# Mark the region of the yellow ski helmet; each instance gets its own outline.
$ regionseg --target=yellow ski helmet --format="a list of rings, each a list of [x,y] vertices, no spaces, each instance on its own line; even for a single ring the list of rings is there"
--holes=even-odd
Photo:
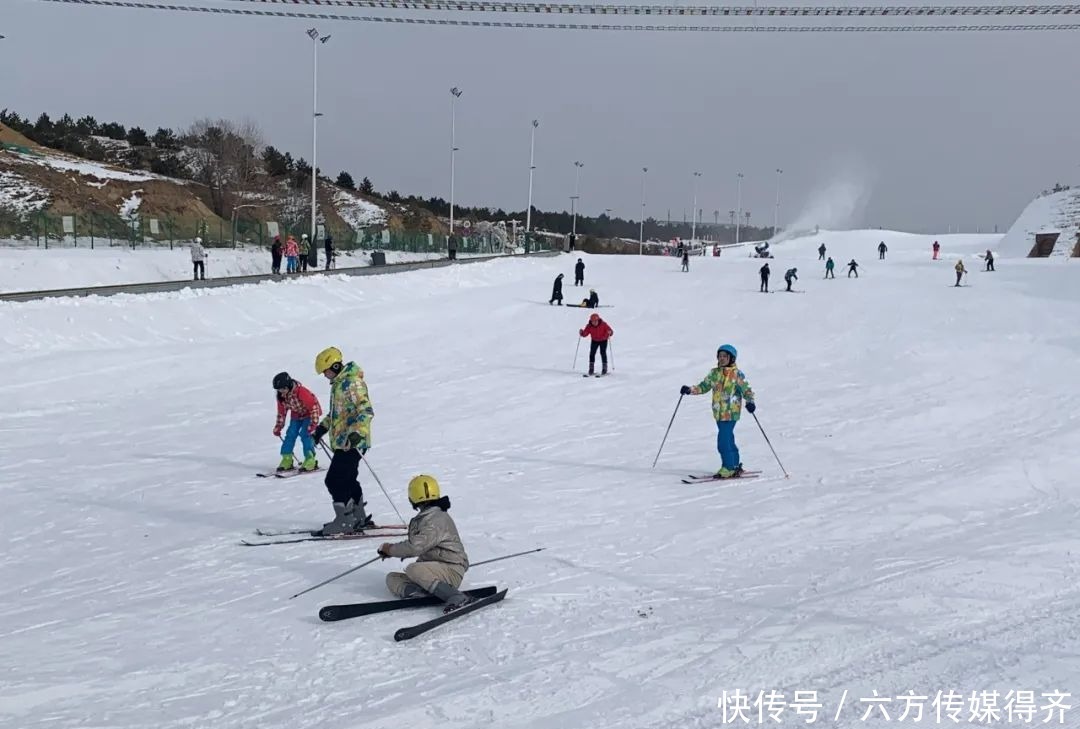
[[[427,502],[439,500],[441,496],[439,485],[436,479],[429,475],[417,475],[409,481],[408,490],[408,496],[410,503],[414,506]]]
[[[319,352],[315,359],[315,368],[316,374],[321,374],[334,365],[342,363],[343,359],[342,353],[335,347],[329,347]]]

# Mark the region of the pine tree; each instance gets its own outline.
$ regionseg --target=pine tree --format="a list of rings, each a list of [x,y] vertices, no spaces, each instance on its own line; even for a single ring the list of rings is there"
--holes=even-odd
[[[146,131],[139,127],[132,127],[128,132],[126,138],[131,145],[141,147],[149,146],[150,142]]]
[[[362,181],[360,185],[359,190],[362,194],[367,195],[374,195],[375,193],[374,185],[369,178],[365,176]]]
[[[353,178],[348,172],[342,171],[338,176],[336,182],[337,186],[347,190],[355,190],[356,188]]]

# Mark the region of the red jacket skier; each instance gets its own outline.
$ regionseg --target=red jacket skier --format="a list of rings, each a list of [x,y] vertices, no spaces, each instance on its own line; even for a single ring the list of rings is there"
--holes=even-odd
[[[591,337],[588,375],[595,375],[594,368],[596,352],[600,350],[602,361],[602,375],[608,374],[608,366],[607,349],[608,341],[613,335],[613,329],[597,314],[592,314],[587,325],[579,331],[580,337]]]
[[[283,371],[274,377],[273,385],[276,392],[277,414],[273,434],[280,437],[285,423],[286,414],[291,412],[291,420],[280,450],[282,461],[277,470],[282,471],[292,470],[293,465],[293,449],[298,435],[301,441],[304,453],[304,461],[300,470],[314,470],[318,467],[315,455],[313,434],[322,416],[321,406],[313,393]]]

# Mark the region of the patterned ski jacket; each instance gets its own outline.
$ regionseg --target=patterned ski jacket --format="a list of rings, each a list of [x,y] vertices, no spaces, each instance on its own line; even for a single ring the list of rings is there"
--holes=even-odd
[[[299,252],[298,244],[291,236],[287,241],[284,248],[284,253],[286,257],[294,257],[298,256]]]
[[[418,562],[434,561],[452,565],[459,567],[463,573],[469,566],[468,558],[453,520],[448,513],[438,506],[429,506],[423,510],[408,523],[408,540],[391,544],[387,553],[392,557],[405,558],[416,557]]]
[[[742,371],[732,365],[724,368],[717,367],[711,370],[699,384],[691,388],[691,394],[698,395],[711,390],[713,415],[716,421],[738,421],[741,414],[743,400],[753,402],[756,398]]]
[[[310,419],[308,432],[314,432],[322,416],[322,410],[317,398],[309,389],[296,382],[292,390],[285,395],[277,394],[277,417],[274,430],[281,430],[285,424],[286,414],[290,412],[293,419],[297,420]]]
[[[361,368],[354,362],[349,362],[331,382],[329,413],[319,424],[327,428],[332,448],[336,450],[349,450],[353,447],[349,442],[349,434],[358,433],[362,439],[357,447],[363,449],[370,448],[370,435],[371,421],[374,415],[373,409]]]

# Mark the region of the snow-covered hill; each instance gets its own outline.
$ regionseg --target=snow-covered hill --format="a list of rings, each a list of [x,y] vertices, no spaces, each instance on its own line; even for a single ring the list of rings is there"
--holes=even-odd
[[[724,726],[719,699],[737,690],[820,702],[818,723],[841,729],[889,726],[864,699],[883,698],[894,723],[912,692],[928,723],[956,691],[967,721],[972,692],[997,691],[1000,710],[1028,690],[1040,723],[1054,691],[1075,692],[1079,677],[1080,382],[1061,373],[1080,353],[1080,297],[1070,268],[1005,258],[994,273],[972,273],[967,288],[953,288],[950,262],[930,262],[927,241],[888,236],[889,260],[876,261],[877,236],[822,236],[834,255],[863,262],[861,279],[821,280],[815,240],[777,251],[777,267],[799,267],[798,294],[758,294],[758,260],[741,255],[691,259],[689,274],[666,257],[586,256],[585,285],[596,288],[614,331],[612,377],[585,380],[570,368],[586,311],[546,304],[555,274],[570,274],[577,256],[484,263],[367,279],[324,278],[164,294],[0,304],[0,396],[9,415],[0,453],[0,725],[30,729],[105,728],[316,729],[354,727],[685,729]],[[392,641],[393,630],[434,614],[428,609],[324,625],[315,618],[320,604],[385,599],[384,575],[401,563],[379,562],[293,601],[288,596],[374,556],[375,542],[244,548],[254,528],[317,525],[332,512],[320,476],[263,480],[252,475],[277,461],[272,375],[286,369],[326,401],[327,385],[313,370],[314,354],[332,344],[364,367],[375,409],[370,463],[407,519],[406,482],[420,471],[439,477],[473,562],[544,545],[545,552],[474,568],[465,583],[509,586],[508,599],[406,644]],[[745,464],[765,470],[760,480],[690,486],[679,477],[719,466],[708,396],[679,398],[679,386],[701,381],[723,342],[733,343],[758,401],[757,417],[791,476],[785,480],[752,417],[735,428]],[[369,472],[361,470],[368,506],[380,522],[396,518]],[[677,404],[671,435],[655,469],[651,464]],[[807,719],[779,706],[784,727]],[[1062,724],[1075,726],[1080,709],[1070,709]]]
[[[1038,197],[1027,206],[1006,234],[1001,243],[1001,252],[1014,257],[1028,256],[1035,245],[1037,234],[1059,234],[1049,257],[1060,259],[1072,257],[1080,245],[1080,188],[1066,190]]]

